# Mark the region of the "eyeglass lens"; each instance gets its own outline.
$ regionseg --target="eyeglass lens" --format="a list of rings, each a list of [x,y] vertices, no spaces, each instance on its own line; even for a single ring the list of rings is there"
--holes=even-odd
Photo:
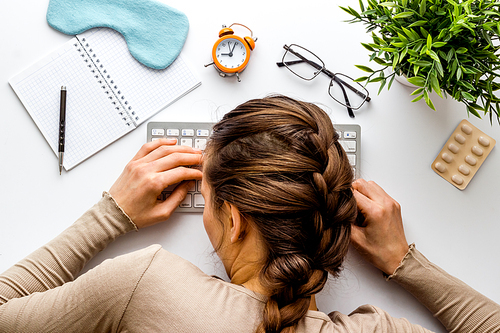
[[[368,93],[364,87],[358,83],[353,81],[350,77],[337,73],[330,83],[329,92],[330,96],[342,105],[349,106],[353,109],[357,109],[362,106],[366,99]],[[347,105],[346,99],[347,100],[350,105]]]
[[[322,60],[306,49],[292,43],[288,48],[286,52],[283,57],[283,62],[286,67],[295,74],[300,77],[306,80],[310,80],[317,76],[322,68],[324,68],[324,64]]]

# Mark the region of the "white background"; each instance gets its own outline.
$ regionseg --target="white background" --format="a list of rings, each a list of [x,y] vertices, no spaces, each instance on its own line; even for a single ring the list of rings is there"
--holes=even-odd
[[[423,101],[411,103],[411,89],[395,82],[390,90],[377,95],[378,84],[368,86],[373,100],[359,111],[355,119],[349,118],[345,109],[333,101],[327,93],[328,79],[322,75],[311,82],[302,81],[274,63],[282,58],[284,44],[297,43],[310,49],[324,60],[328,69],[355,77],[364,75],[354,64],[376,66],[368,62],[368,53],[359,43],[371,40],[361,25],[342,22],[350,17],[337,7],[343,5],[359,6],[352,0],[292,2],[286,1],[216,2],[196,0],[171,0],[168,4],[186,13],[190,21],[190,30],[183,52],[201,78],[203,85],[151,119],[155,121],[215,121],[232,108],[248,99],[279,93],[322,104],[335,123],[357,123],[362,129],[361,177],[376,181],[402,204],[407,238],[431,260],[495,301],[500,303],[500,266],[497,258],[500,248],[498,237],[500,232],[498,195],[500,154],[496,146],[465,191],[458,190],[433,172],[430,165],[458,123],[467,116],[464,106],[450,99],[444,100],[432,95],[437,112],[430,110]],[[59,175],[57,158],[8,84],[10,78],[71,38],[49,27],[45,17],[49,0],[0,1],[0,3],[0,111],[0,271],[3,271],[61,232],[99,199],[103,190],[108,190],[125,165],[146,140],[146,123],[72,170]],[[392,282],[385,282],[380,272],[370,266],[351,250],[342,277],[329,283],[319,298],[319,308],[326,313],[335,310],[348,313],[366,302],[380,307],[397,317],[404,317],[431,330],[445,332],[439,322],[409,294]],[[209,274],[225,275],[204,231],[200,214],[175,214],[168,222],[121,237],[93,260],[87,269],[109,258],[156,243],[196,264]],[[230,25],[235,21],[251,27],[258,39],[249,64],[238,83],[235,78],[220,78],[214,69],[202,66],[211,62],[211,50],[222,24]],[[500,137],[500,125],[471,117],[469,121],[498,141]]]

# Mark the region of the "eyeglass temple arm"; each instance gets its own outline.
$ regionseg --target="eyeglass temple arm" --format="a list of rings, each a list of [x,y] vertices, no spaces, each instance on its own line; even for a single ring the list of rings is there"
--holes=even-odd
[[[351,107],[351,105],[344,87],[342,83],[341,85],[336,79],[340,80],[338,81],[343,81],[334,76],[333,80],[338,84],[342,91],[348,112],[348,113],[351,118],[355,118],[354,112],[353,111]]]

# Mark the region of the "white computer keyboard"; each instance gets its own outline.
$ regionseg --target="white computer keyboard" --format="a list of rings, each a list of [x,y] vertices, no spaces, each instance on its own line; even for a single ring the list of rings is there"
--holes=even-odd
[[[177,139],[177,145],[183,145],[197,148],[204,149],[212,132],[213,123],[205,122],[149,122],[147,128],[147,142],[156,140],[154,139],[167,138]],[[339,141],[346,152],[350,163],[354,170],[356,178],[359,174],[359,170],[361,146],[361,129],[359,125],[347,124],[333,124],[340,137]],[[197,181],[195,185],[190,189],[186,198],[180,205],[176,212],[203,212],[205,203],[201,193],[201,181]],[[165,189],[158,198],[160,200],[165,200],[172,192],[176,185],[172,185]]]

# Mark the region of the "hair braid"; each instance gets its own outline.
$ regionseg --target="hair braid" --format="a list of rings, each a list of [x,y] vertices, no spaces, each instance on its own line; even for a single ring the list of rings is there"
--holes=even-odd
[[[262,238],[268,255],[260,274],[260,279],[270,296],[264,308],[262,321],[257,332],[271,332],[294,333],[296,325],[309,309],[311,297],[323,288],[327,280],[329,272],[335,276],[339,272],[349,244],[351,223],[355,221],[357,209],[351,190],[353,174],[346,155],[338,141],[339,137],[326,113],[314,104],[297,101],[283,96],[273,96],[267,98],[248,101],[227,114],[214,128],[214,132],[205,152],[209,158],[205,168],[205,177],[212,191],[213,204],[216,211],[226,202],[232,203],[255,226]]]

